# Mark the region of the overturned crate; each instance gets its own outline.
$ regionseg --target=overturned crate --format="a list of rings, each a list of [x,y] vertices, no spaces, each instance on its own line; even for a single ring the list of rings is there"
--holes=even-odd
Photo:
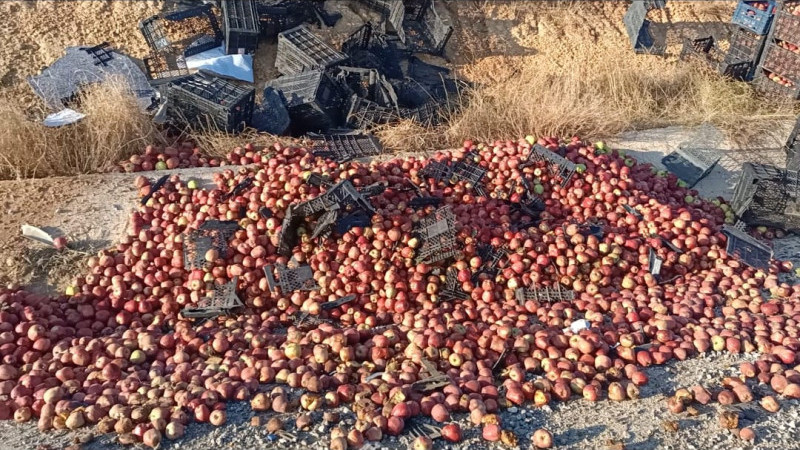
[[[568,184],[577,167],[575,163],[556,153],[539,144],[535,144],[531,149],[524,164],[527,165],[533,163],[544,161],[549,166],[552,173],[562,178],[561,186],[564,187]]]
[[[226,54],[253,54],[257,48],[260,35],[260,26],[258,17],[258,13],[255,0],[222,0],[223,27],[225,42],[225,50]]]
[[[185,270],[203,269],[215,261],[208,261],[207,255],[210,250],[216,251],[219,255],[224,256],[228,248],[228,243],[233,235],[239,228],[238,224],[233,221],[226,221],[210,220],[205,222],[197,229],[183,236],[183,254],[184,266]]]
[[[276,292],[277,288],[285,295],[298,290],[307,291],[317,290],[319,287],[313,277],[313,272],[310,266],[303,266],[291,267],[278,264],[274,267],[271,265],[266,265],[263,269],[271,292]],[[275,279],[274,272],[277,268],[277,280]]]
[[[575,299],[575,292],[573,291],[562,288],[560,284],[556,284],[555,288],[548,287],[538,288],[529,288],[520,287],[515,290],[515,295],[517,302],[521,305],[528,301],[534,301],[544,303],[570,302]]]
[[[677,176],[687,184],[689,188],[693,187],[711,172],[721,158],[720,150],[693,148],[686,146],[681,146],[678,150],[664,157],[661,162],[669,171]]]
[[[293,29],[282,32],[278,35],[278,45],[275,66],[282,75],[293,75],[312,70],[323,70],[340,64],[347,60],[347,55],[334,50],[320,38],[311,32],[304,24]]]
[[[186,125],[204,127],[211,126],[230,132],[240,131],[250,122],[254,108],[255,93],[253,88],[248,88],[236,85],[223,79],[202,73],[199,73],[171,81],[168,90],[167,116],[174,121]]]
[[[245,307],[236,293],[238,281],[238,277],[234,277],[229,283],[214,286],[212,296],[203,298],[195,305],[186,307],[181,311],[181,315],[185,318],[198,319],[208,319],[231,314],[234,310]]]
[[[737,217],[749,226],[765,226],[792,231],[800,231],[800,176],[797,171],[781,169],[773,166],[753,163],[744,163],[742,169],[742,175],[736,187],[731,201],[731,205]]]
[[[163,52],[180,53],[188,57],[218,47],[222,44],[224,38],[211,5],[203,5],[166,14],[156,15],[143,20],[139,24],[139,28],[151,50],[157,53]]]
[[[722,231],[726,236],[727,240],[726,251],[729,255],[735,257],[751,267],[761,269],[768,269],[770,260],[772,259],[773,251],[769,246],[751,236],[745,231],[739,227],[734,226],[724,225]]]
[[[311,131],[319,132],[325,131],[341,122],[342,118],[342,109],[345,102],[345,92],[327,73],[317,70],[281,77],[267,83],[267,87],[272,87],[280,93],[284,100],[291,119],[293,130],[300,133]]]
[[[394,108],[382,106],[376,103],[358,96],[354,94],[351,98],[349,107],[345,122],[349,126],[356,129],[369,129],[376,125],[392,123],[398,121],[401,117],[399,112]]]
[[[343,163],[355,159],[376,156],[382,153],[382,148],[378,140],[375,136],[364,134],[354,134],[352,135],[322,135],[314,139],[312,146],[312,151],[315,156],[323,157],[331,159],[339,163]]]
[[[415,232],[419,237],[422,243],[415,256],[416,262],[430,264],[438,262],[454,257],[460,253],[457,245],[456,238],[455,216],[449,206],[445,206],[438,209],[422,219],[419,222],[415,227]]]

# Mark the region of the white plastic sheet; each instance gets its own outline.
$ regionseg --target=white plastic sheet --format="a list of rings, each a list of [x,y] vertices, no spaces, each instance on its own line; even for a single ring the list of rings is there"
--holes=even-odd
[[[191,69],[208,71],[219,76],[254,83],[253,64],[253,59],[252,55],[226,55],[223,47],[219,47],[186,58],[187,68]]]
[[[59,127],[77,122],[85,117],[86,115],[68,108],[65,109],[49,115],[43,120],[43,125],[50,127]]]

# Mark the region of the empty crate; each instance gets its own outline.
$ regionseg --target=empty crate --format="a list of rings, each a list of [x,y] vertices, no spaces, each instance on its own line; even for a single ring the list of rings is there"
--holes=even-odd
[[[308,29],[305,24],[278,34],[278,44],[276,60],[276,67],[282,75],[293,75],[312,70],[329,68],[345,61],[347,56],[333,49]]]
[[[798,196],[800,189],[800,178],[797,171],[786,170],[767,165],[752,163],[745,163],[742,168],[742,175],[736,187],[731,203],[732,208],[738,217],[747,224],[753,226],[767,226],[791,231],[800,230],[800,210],[798,203]]]
[[[300,133],[311,131],[324,131],[333,126],[337,125],[341,120],[343,105],[345,100],[343,89],[328,75],[321,71],[317,70],[299,74],[281,77],[267,83],[267,86],[275,88],[282,95],[291,118],[293,131]]]
[[[254,89],[241,87],[214,76],[199,73],[174,80],[170,83],[168,91],[167,116],[174,122],[192,126],[206,127],[210,126],[230,132],[241,130],[246,125],[250,122],[254,107]]]
[[[237,54],[254,53],[258,45],[258,41],[260,33],[260,28],[257,10],[255,0],[222,0],[222,7],[226,54]]]

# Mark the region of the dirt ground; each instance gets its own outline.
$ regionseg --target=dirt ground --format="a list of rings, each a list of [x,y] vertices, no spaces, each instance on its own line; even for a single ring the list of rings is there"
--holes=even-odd
[[[560,61],[566,69],[573,64],[602,64],[601,55],[611,50],[629,52],[630,44],[621,22],[628,2],[614,1],[513,1],[450,0],[436,2],[437,12],[454,26],[455,31],[446,51],[449,61],[466,78],[476,82],[498,82],[522,65],[544,60]],[[35,1],[0,1],[0,31],[4,38],[4,45],[0,47],[0,86],[2,93],[16,97],[31,108],[39,103],[25,80],[60,57],[67,46],[94,45],[107,41],[119,50],[137,59],[147,56],[148,48],[138,28],[138,21],[173,7],[170,1],[118,1],[113,0]],[[726,39],[729,19],[736,3],[728,1],[670,1],[668,10],[651,12],[652,32],[657,43],[670,55],[676,55],[684,38],[712,35]],[[377,18],[364,12],[354,0],[327,0],[327,10],[341,12],[343,17],[335,27],[316,31],[336,46],[365,21]],[[264,42],[254,56],[257,85],[278,75],[274,67],[275,43]],[[591,45],[597,48],[598,61],[575,60],[579,47]],[[647,64],[656,69],[667,61],[659,56],[636,56],[630,51],[631,58],[637,57],[637,64]]]

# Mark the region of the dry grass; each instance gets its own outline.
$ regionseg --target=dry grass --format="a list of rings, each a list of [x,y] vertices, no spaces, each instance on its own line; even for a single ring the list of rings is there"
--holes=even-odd
[[[796,112],[796,104],[767,101],[757,95],[749,84],[727,80],[708,68],[696,63],[662,61],[659,70],[638,64],[634,55],[605,54],[603,65],[574,63],[568,69],[557,63],[545,63],[514,68],[510,65],[505,74],[492,74],[494,81],[461,96],[461,111],[451,115],[440,127],[426,129],[410,123],[379,129],[378,133],[388,148],[395,151],[412,151],[459,146],[464,139],[490,140],[535,135],[583,136],[594,138],[607,138],[624,131],[678,125],[714,124],[735,141],[744,142],[774,127],[774,119],[790,119]]]
[[[103,171],[133,154],[141,151],[145,145],[160,142],[162,138],[156,126],[148,116],[141,112],[139,105],[127,86],[117,79],[86,89],[79,97],[80,110],[87,117],[75,124],[58,128],[47,128],[31,116],[43,116],[44,112],[29,115],[10,97],[0,97],[0,179],[25,178],[80,174]]]

